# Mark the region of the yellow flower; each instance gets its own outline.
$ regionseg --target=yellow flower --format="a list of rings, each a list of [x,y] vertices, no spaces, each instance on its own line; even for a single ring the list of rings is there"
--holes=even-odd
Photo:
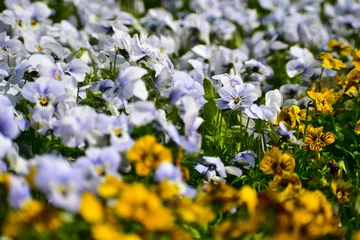
[[[90,223],[98,223],[103,221],[104,219],[104,210],[99,199],[90,192],[84,192],[82,196],[79,212],[80,214],[84,219],[85,220]]]
[[[319,92],[309,91],[307,93],[311,99],[312,98],[315,101],[316,105],[316,110],[319,111],[325,112],[327,114],[333,114],[333,110],[332,105],[337,101],[340,96],[340,94],[338,93],[334,93],[334,91],[333,90],[329,90],[323,93]]]
[[[294,171],[295,167],[295,160],[292,155],[287,152],[283,151],[276,147],[273,147],[273,148],[265,152],[264,156],[260,164],[260,169],[266,174],[270,174],[275,175],[281,177],[285,175],[291,174]]]
[[[335,141],[335,138],[331,132],[329,132],[323,133],[323,127],[315,128],[310,125],[307,128],[306,134],[305,143],[307,146],[307,148],[313,151],[320,151],[324,147],[331,144]]]
[[[201,204],[201,202],[193,201],[187,197],[182,197],[184,198],[179,199],[178,205],[176,209],[182,220],[187,223],[196,223],[200,226],[203,226],[208,223],[214,220],[215,219],[215,215],[212,211],[207,205]]]
[[[290,175],[282,177],[279,177],[275,176],[273,181],[269,183],[269,189],[273,191],[278,193],[278,198],[280,202],[282,202],[291,198],[298,194],[302,187],[302,184],[300,179],[296,173],[291,173]]]
[[[173,240],[191,240],[193,239],[190,233],[178,227],[173,227],[171,231],[171,235],[170,239]]]
[[[332,39],[328,42],[327,47],[328,47],[330,51],[335,51],[341,55],[344,56],[346,56],[350,54],[352,48],[351,47],[337,41],[338,40]]]
[[[347,66],[342,61],[333,57],[330,53],[326,52],[322,52],[319,56],[318,58],[322,60],[322,67],[330,69],[341,70],[339,69],[344,68]]]
[[[337,198],[340,202],[349,202],[352,189],[352,185],[349,183],[342,180],[338,180],[340,181],[332,181],[331,185],[331,189],[333,193]]]
[[[360,73],[360,72],[355,69],[353,69],[344,77],[342,77],[338,75],[336,75],[336,83],[342,87],[345,95],[351,96],[355,95],[355,94],[357,90],[356,88],[357,82],[355,82],[351,80],[353,77],[357,77],[355,73]]]
[[[165,180],[164,180],[154,187],[151,190],[157,194],[161,199],[165,200],[169,200],[174,198],[178,196],[179,194],[179,188],[177,184],[173,182]]]
[[[200,195],[201,200],[202,200],[204,205],[213,205],[213,204],[221,206],[221,211],[226,212],[230,212],[233,208],[238,206],[239,205],[240,195],[239,191],[233,187],[221,181],[220,181],[215,184],[213,183],[209,183],[209,184],[205,186],[205,190],[206,194],[204,195]]]
[[[238,239],[244,239],[240,237],[247,235],[252,236],[250,235],[254,234],[258,227],[256,221],[250,220],[251,221],[238,220],[234,221],[234,222],[229,219],[226,219],[218,225],[213,229],[213,235],[215,240],[219,240]]]
[[[301,121],[305,121],[306,117],[306,109],[299,110],[301,109],[298,106],[294,105],[292,106],[288,106],[282,109],[280,112],[276,121],[278,125],[281,122],[283,122],[287,127],[291,129],[295,129],[297,125],[299,125]],[[310,118],[310,116],[308,116],[308,121]]]
[[[151,135],[147,135],[138,139],[135,143],[133,147],[126,154],[127,158],[132,162],[135,163],[135,170],[138,176],[148,176],[151,171],[159,166],[163,162],[172,162],[172,154],[170,150],[157,142],[155,137]]]
[[[360,120],[358,120],[354,130],[356,134],[360,134]]]
[[[360,50],[355,48],[353,53],[353,57],[352,61],[356,69],[360,70]]]
[[[101,197],[106,199],[108,198],[112,198],[116,197],[121,190],[123,188],[124,184],[121,180],[114,176],[106,176],[104,182],[98,186],[98,193]]]
[[[102,223],[104,224],[99,224],[92,226],[91,230],[92,236],[94,240],[139,240],[142,239],[138,236],[134,234],[125,234],[119,231],[119,227],[108,223]]]
[[[258,202],[257,194],[256,190],[255,190],[249,186],[246,185],[241,188],[239,193],[240,195],[240,204],[245,203],[247,207],[249,214],[254,214],[259,201]]]
[[[141,223],[149,230],[157,231],[161,231],[168,230],[173,224],[174,219],[171,213],[170,209],[165,208],[162,203],[160,199],[152,192],[151,192],[144,186],[139,183],[129,184],[124,187],[119,195],[119,197],[116,201],[115,206],[115,211],[118,216],[125,219],[137,221]]]

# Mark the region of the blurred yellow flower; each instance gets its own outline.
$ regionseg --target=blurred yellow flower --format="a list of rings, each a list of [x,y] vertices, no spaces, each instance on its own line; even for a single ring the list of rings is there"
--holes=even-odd
[[[183,221],[187,223],[195,223],[199,225],[199,226],[203,226],[209,222],[213,221],[215,218],[215,214],[214,214],[209,206],[201,204],[201,202],[193,201],[189,198],[188,197],[184,197],[180,199],[179,200],[178,205],[176,208],[178,213]]]
[[[139,240],[142,239],[138,236],[134,234],[125,234],[119,231],[119,227],[108,223],[103,223],[101,224],[97,224],[93,226],[92,226],[91,230],[92,236],[94,240]]]
[[[121,190],[124,185],[123,181],[114,176],[106,176],[104,182],[99,185],[97,191],[98,189],[98,194],[102,197],[106,199],[108,198],[112,198],[116,197]]]
[[[269,189],[273,191],[278,193],[278,198],[280,202],[282,202],[291,198],[298,194],[302,187],[302,185],[301,181],[299,177],[296,173],[291,173],[290,175],[282,177],[279,177],[275,176],[273,181],[269,183]]]
[[[135,143],[133,147],[126,153],[127,158],[132,162],[135,163],[135,169],[136,173],[140,176],[148,176],[151,171],[159,166],[163,162],[172,162],[172,154],[170,150],[157,142],[155,137],[151,135],[147,135],[138,139]]]
[[[154,194],[155,193],[149,191],[145,186],[139,183],[135,183],[133,184],[127,184],[122,190],[115,204],[115,211],[118,216],[125,219],[130,220],[137,221],[141,223],[149,230],[155,231],[159,231],[168,230],[173,224],[174,219],[171,212],[168,208],[164,207],[159,197]]]
[[[239,192],[240,196],[240,204],[245,203],[247,207],[249,214],[254,214],[257,206],[259,202],[257,197],[257,193],[256,190],[255,190],[249,186],[246,185],[241,188]]]
[[[84,192],[81,200],[79,212],[80,214],[84,219],[85,220],[90,223],[98,223],[103,221],[104,219],[104,210],[99,199],[92,193],[90,192]]]
[[[338,53],[343,56],[345,56],[349,55],[352,49],[351,47],[337,41],[338,40],[332,39],[328,42],[327,47],[328,47],[330,51],[334,51]]]

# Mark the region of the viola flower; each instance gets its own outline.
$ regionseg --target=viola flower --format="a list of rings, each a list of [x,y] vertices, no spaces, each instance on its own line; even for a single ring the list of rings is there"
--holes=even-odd
[[[240,75],[235,73],[235,71],[233,68],[230,70],[230,74],[226,74],[228,73],[213,76],[212,78],[221,82],[224,88],[225,87],[236,87],[234,86],[243,84],[243,81]]]
[[[195,171],[196,170],[203,175],[206,176],[208,181],[212,181],[217,182],[222,180],[227,177],[227,173],[235,176],[239,177],[242,175],[242,171],[240,168],[233,166],[225,166],[219,157],[213,157],[206,156],[202,157],[203,160],[203,164],[198,163],[195,167]],[[218,172],[219,176],[216,176]]]
[[[73,166],[79,169],[84,172],[84,178],[90,181],[86,181],[89,185],[87,186],[91,189],[95,191],[98,185],[102,179],[109,175],[113,175],[117,176],[118,175],[117,171],[120,166],[121,160],[120,156],[114,149],[110,147],[102,148],[97,148],[93,147],[89,148],[85,151],[86,156],[79,157]]]
[[[354,131],[356,134],[360,134],[360,120],[358,120],[356,125]]]
[[[70,147],[81,147],[85,146],[85,143],[91,145],[96,145],[98,136],[99,137],[103,135],[96,129],[96,121],[97,113],[93,108],[86,106],[77,106],[70,109],[65,117],[55,123],[53,127],[54,133],[57,136],[62,138],[62,143]]]
[[[1,106],[0,109],[0,133],[4,136],[8,138],[13,139],[17,138],[20,132],[20,130],[16,123],[16,122],[14,118],[14,114],[12,109],[8,107]]]
[[[278,197],[281,202],[287,200],[292,197],[296,196],[296,194],[298,194],[302,187],[302,185],[301,181],[299,177],[296,173],[292,173],[288,176],[284,177],[275,177],[273,181],[269,183],[269,188],[273,191],[278,193]]]
[[[278,117],[276,121],[278,125],[281,122],[283,122],[287,128],[288,127],[290,129],[294,129],[301,124],[301,121],[305,121],[306,119],[306,109],[299,110],[301,109],[298,106],[295,105],[289,106],[282,109],[278,115]],[[308,121],[310,119],[309,115],[308,117]]]
[[[304,146],[305,144],[301,141],[300,141],[295,137],[293,133],[295,131],[289,131],[284,122],[279,122],[279,128],[274,131],[279,134],[286,139],[288,139],[290,142],[295,144]]]
[[[175,186],[177,190],[175,194],[173,195],[184,195],[189,197],[192,198],[196,195],[197,191],[189,186],[184,182],[183,176],[180,168],[169,162],[162,162],[156,170],[155,169],[154,175],[154,179],[158,182],[166,183],[166,187],[170,184]],[[163,190],[167,192],[167,189]]]
[[[332,89],[330,90],[328,90],[322,93],[323,92],[308,91],[307,93],[311,99],[312,98],[315,101],[316,105],[316,110],[319,111],[325,112],[325,113],[330,115],[333,114],[333,110],[332,105],[335,104],[338,99],[340,94],[339,93],[335,93]]]
[[[163,162],[172,162],[172,154],[170,150],[157,142],[155,137],[151,135],[147,135],[138,139],[130,150],[126,153],[126,157],[135,164],[135,170],[137,175],[142,176],[148,176],[151,171],[159,166]]]
[[[329,69],[332,69],[339,70],[342,68],[346,68],[346,64],[345,64],[340,60],[333,57],[330,53],[326,52],[323,52],[317,57],[322,60],[322,67]]]
[[[338,53],[343,56],[348,56],[350,53],[352,49],[351,46],[348,46],[344,44],[339,42],[335,39],[331,39],[328,43],[327,46],[330,51],[334,51]]]
[[[79,211],[79,213],[83,218],[86,221],[90,223],[99,223],[103,222],[104,216],[104,210],[99,199],[92,193],[90,192],[85,192],[82,194],[81,201]]]
[[[135,96],[142,100],[146,100],[148,97],[148,92],[145,83],[141,78],[148,72],[144,69],[139,67],[129,66],[131,67],[125,67],[120,69],[118,76],[115,81],[115,86],[112,88],[104,92],[104,97],[107,99],[113,99],[116,97],[127,100],[134,96]]]
[[[10,180],[9,178],[10,184],[9,183],[8,201],[9,205],[13,208],[17,209],[21,209],[31,198],[30,190],[29,186],[24,178],[14,175],[10,175]]]
[[[80,206],[81,194],[83,190],[83,185],[84,179],[80,170],[80,169],[73,168],[67,160],[53,155],[44,155],[35,158],[36,173],[35,178],[35,183],[38,188],[46,194],[50,202],[54,205],[58,207],[63,208],[71,212],[77,212]]]
[[[334,194],[341,203],[348,202],[350,201],[351,197],[352,188],[353,188],[351,183],[343,181],[344,180],[339,180],[337,181],[332,181],[331,186],[331,190],[333,194]]]
[[[201,83],[194,80],[188,73],[181,71],[175,71],[171,78],[172,82],[172,86],[168,89],[166,90],[162,93],[165,97],[169,98],[170,103],[173,104],[178,104],[180,99],[187,95],[192,97],[195,98],[200,105],[204,105],[207,101],[204,98],[204,93],[205,95],[204,89]]]
[[[154,193],[150,191],[142,184],[138,183],[125,185],[115,203],[114,210],[117,215],[122,219],[131,220],[136,221],[142,224],[147,230],[154,231],[165,231],[172,227],[174,223],[174,218],[169,208],[164,207],[160,198]]]
[[[297,76],[300,75],[303,80],[308,80],[314,75],[315,71],[313,66],[314,64],[314,60],[312,59],[308,59],[298,58],[300,59],[296,59],[289,61],[286,65],[286,71],[289,77],[292,78]]]
[[[21,51],[22,45],[22,44],[19,40],[15,39],[9,39],[6,32],[2,32],[1,34],[0,32],[0,60],[6,59],[9,53],[10,54],[15,54]]]
[[[352,57],[353,57],[352,62],[354,64],[355,68],[360,70],[360,50],[356,48],[354,48],[354,51]]]
[[[65,95],[65,90],[62,84],[54,80],[47,78],[39,78],[34,82],[29,82],[25,84],[21,92],[24,98],[31,102],[35,103],[35,107],[32,116],[33,120],[37,122],[44,120],[49,122],[55,111],[55,105],[64,99]]]
[[[273,148],[265,152],[264,156],[260,164],[260,168],[265,174],[269,175],[273,175],[281,177],[291,174],[294,171],[295,167],[295,159],[290,153],[283,151],[276,147],[273,147]]]
[[[234,157],[231,161],[231,162],[244,163],[248,165],[243,167],[246,169],[250,169],[250,167],[254,168],[255,166],[255,161],[257,157],[257,156],[253,151],[249,150],[241,152],[234,156]]]
[[[130,105],[129,108],[129,115],[130,113],[129,119],[131,123],[132,124],[136,126],[143,126],[150,123],[151,122],[157,118],[158,113],[156,108],[153,102],[149,101],[136,101],[136,102]]]
[[[313,151],[320,151],[324,147],[331,144],[335,141],[335,139],[334,135],[330,132],[323,133],[323,127],[315,128],[313,126],[309,125],[307,128],[306,133],[305,143],[307,148]]]
[[[236,85],[235,87],[225,87],[221,88],[218,92],[221,97],[220,99],[216,99],[216,104],[218,108],[223,110],[226,109],[239,110],[243,110],[248,107],[250,107],[253,102],[258,99],[258,95],[255,91],[255,86],[252,84],[248,83],[240,85]]]
[[[119,151],[123,152],[131,148],[134,142],[130,135],[130,131],[127,116],[123,114],[117,117],[113,116],[109,116],[104,114],[99,114],[96,119],[96,128],[104,134],[110,135],[110,139],[111,145]]]
[[[15,122],[19,129],[19,130],[23,131],[29,126],[29,122],[28,120],[24,118],[23,114],[19,111],[15,109],[10,100],[7,96],[1,95],[0,96],[0,106],[11,109],[13,113],[14,122]]]

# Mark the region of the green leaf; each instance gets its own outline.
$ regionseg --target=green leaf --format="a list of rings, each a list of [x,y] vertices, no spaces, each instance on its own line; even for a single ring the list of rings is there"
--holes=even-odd
[[[213,85],[211,81],[207,78],[205,78],[203,82],[203,86],[204,88],[205,94],[204,98],[207,100],[210,100],[215,99],[215,93]]]

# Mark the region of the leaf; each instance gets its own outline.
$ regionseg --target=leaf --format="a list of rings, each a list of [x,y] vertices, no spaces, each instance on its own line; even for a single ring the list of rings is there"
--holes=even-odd
[[[213,85],[211,81],[207,78],[205,78],[203,82],[203,86],[204,88],[205,94],[204,98],[207,100],[210,100],[215,99],[215,93]]]

